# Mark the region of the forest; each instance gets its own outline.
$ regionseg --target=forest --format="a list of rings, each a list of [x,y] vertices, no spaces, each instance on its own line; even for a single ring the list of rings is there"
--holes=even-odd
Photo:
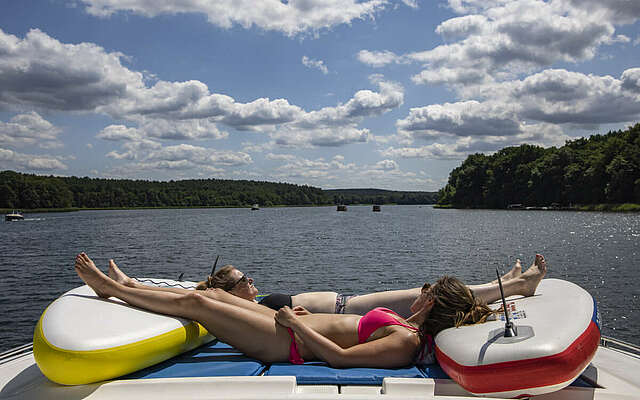
[[[419,204],[435,204],[438,198],[438,192],[396,191],[376,189],[334,189],[332,190],[323,190],[332,204],[390,204],[400,204],[404,205]]]
[[[468,156],[464,162],[450,173],[447,185],[439,191],[438,205],[462,208],[504,208],[515,205],[538,207],[547,206],[562,208],[576,208],[581,205],[640,203],[640,123],[623,131],[612,131],[603,135],[599,134],[566,142],[565,146],[546,148],[530,145],[505,148],[491,155],[475,154]]]
[[[175,207],[247,207],[253,204],[258,204],[262,207],[277,206],[312,206],[338,204],[390,204],[435,204],[437,192],[402,192],[371,189],[353,189],[324,191],[319,188],[303,185],[241,180],[223,180],[217,179],[185,180],[162,182],[157,181],[44,176],[2,170],[0,174],[0,208],[28,210],[96,208]]]
[[[316,187],[283,183],[240,180],[205,179],[161,182],[157,181],[46,176],[7,171],[0,172],[0,208],[25,210],[103,208],[164,207],[244,207],[259,203],[260,207],[279,206],[312,206],[338,204],[436,204],[446,207],[473,208],[505,208],[516,205],[526,207],[576,208],[582,205],[640,203],[640,123],[623,131],[614,131],[566,142],[565,146],[546,148],[527,144],[502,149],[492,155],[472,154],[450,173],[447,185],[438,192],[393,191],[376,189],[345,189],[323,190]]]

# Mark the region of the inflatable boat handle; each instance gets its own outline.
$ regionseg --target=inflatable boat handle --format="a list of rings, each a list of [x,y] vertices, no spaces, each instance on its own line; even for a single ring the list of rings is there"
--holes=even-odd
[[[503,307],[505,318],[506,323],[505,324],[504,337],[517,337],[517,330],[515,326],[509,318],[509,313],[507,308],[502,285],[501,277],[497,267],[496,272],[498,280],[499,286]]]

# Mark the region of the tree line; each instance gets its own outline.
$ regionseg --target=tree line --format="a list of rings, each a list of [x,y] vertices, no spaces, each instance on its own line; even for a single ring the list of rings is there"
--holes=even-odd
[[[396,204],[405,205],[428,204],[435,204],[438,199],[438,192],[402,191],[395,191],[376,189],[334,189],[332,190],[325,190],[324,193],[329,197],[333,204],[343,204],[347,205],[352,204]]]
[[[640,123],[623,131],[611,131],[603,136],[599,134],[566,142],[565,146],[547,148],[531,145],[504,148],[493,155],[473,154],[450,173],[447,185],[439,191],[438,204],[466,208],[505,208],[511,205],[574,207],[578,205],[640,203]]]
[[[160,182],[156,181],[45,176],[3,170],[0,174],[0,208],[11,209],[125,208],[144,207],[246,207],[256,203],[262,206],[313,206],[343,203],[348,204],[388,203],[411,204],[435,203],[436,193],[421,192],[429,194],[420,196],[420,192],[400,192],[379,190],[360,192],[324,191],[320,188],[304,185],[242,180],[203,179]]]

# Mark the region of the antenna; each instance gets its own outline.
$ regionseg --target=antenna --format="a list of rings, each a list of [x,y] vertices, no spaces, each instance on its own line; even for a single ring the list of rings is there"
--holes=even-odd
[[[498,278],[498,282],[501,296],[504,312],[506,322],[505,325],[504,337],[513,337],[517,336],[517,330],[515,326],[509,318],[509,313],[507,307],[502,285],[500,274],[496,267],[496,273]]]
[[[219,256],[218,254],[217,256],[210,274],[211,277],[215,276],[214,275],[214,273],[218,262]]]

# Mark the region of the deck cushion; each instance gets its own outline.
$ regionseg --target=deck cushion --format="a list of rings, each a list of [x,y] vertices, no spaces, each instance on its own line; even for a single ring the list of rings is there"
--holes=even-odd
[[[298,384],[325,384],[348,385],[381,385],[384,377],[422,378],[426,377],[423,371],[415,367],[411,367],[395,369],[357,368],[348,368],[342,369],[329,367],[325,362],[307,362],[301,365],[296,365],[285,363],[280,363],[272,364],[264,375],[273,376],[295,376]]]
[[[260,375],[266,367],[262,362],[248,357],[229,345],[217,340],[166,361],[125,376],[120,379],[138,379],[188,377],[245,376],[251,376]]]

